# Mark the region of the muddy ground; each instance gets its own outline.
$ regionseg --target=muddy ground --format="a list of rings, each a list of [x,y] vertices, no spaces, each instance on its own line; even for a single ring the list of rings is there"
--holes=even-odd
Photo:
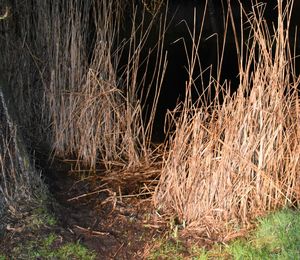
[[[53,210],[60,220],[63,228],[71,233],[74,240],[79,241],[84,245],[97,252],[99,259],[143,259],[147,253],[148,243],[164,232],[163,227],[155,223],[155,212],[152,206],[151,199],[146,196],[134,196],[142,192],[139,187],[143,186],[133,177],[125,182],[120,182],[121,178],[116,175],[103,172],[99,172],[95,175],[91,174],[84,177],[78,172],[69,170],[66,176],[66,168],[61,171],[52,171],[49,186],[56,199],[59,203],[61,208]]]
[[[111,171],[113,172],[101,171],[91,173],[87,171],[74,171],[72,163],[55,160],[44,172],[44,177],[50,191],[54,198],[54,202],[49,204],[49,211],[53,213],[58,223],[53,227],[43,227],[39,232],[49,233],[54,231],[59,236],[62,243],[69,242],[78,242],[97,253],[97,259],[142,259],[146,258],[156,239],[163,236],[167,228],[160,222],[151,202],[151,194],[159,171],[159,167],[150,171],[146,169],[149,174],[145,177],[143,170],[133,172]],[[1,251],[9,255],[14,248],[30,238],[40,235],[24,229],[11,229],[0,244]]]

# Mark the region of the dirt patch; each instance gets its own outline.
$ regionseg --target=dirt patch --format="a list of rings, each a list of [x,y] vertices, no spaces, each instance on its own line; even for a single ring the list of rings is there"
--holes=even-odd
[[[45,180],[54,199],[49,205],[49,211],[53,213],[57,221],[56,225],[47,227],[47,226],[35,231],[25,228],[18,230],[10,230],[0,245],[0,251],[9,256],[12,254],[13,250],[23,242],[35,238],[40,240],[44,237],[53,232],[61,238],[54,245],[58,247],[64,243],[73,242],[77,242],[96,252],[98,259],[144,259],[152,241],[164,233],[164,228],[155,222],[155,211],[151,203],[151,199],[150,195],[152,192],[149,183],[155,181],[155,175],[157,175],[158,169],[152,171],[147,169],[148,177],[144,174],[142,170],[129,173],[122,172],[109,173],[102,171],[84,176],[83,172],[76,172],[71,170],[72,166],[69,162],[54,161],[45,171]]]
[[[55,162],[47,171],[47,181],[51,192],[54,196],[58,204],[52,209],[59,220],[63,229],[70,233],[73,240],[78,241],[90,249],[94,250],[100,259],[141,259],[145,257],[145,249],[151,241],[162,234],[164,230],[161,226],[154,223],[155,219],[155,211],[152,206],[149,194],[151,190],[145,190],[146,184],[154,180],[158,170],[150,171],[148,178],[142,173],[122,173],[123,178],[120,177],[120,173],[109,174],[104,171],[99,171],[98,173],[83,177],[83,174],[71,170],[69,163],[59,163]]]
[[[72,162],[67,162],[55,160],[44,171],[44,178],[54,199],[48,206],[48,211],[55,216],[56,224],[49,226],[47,224],[36,230],[32,230],[25,227],[20,229],[10,230],[0,245],[0,251],[10,257],[16,248],[25,241],[37,240],[42,241],[51,234],[58,235],[52,247],[57,250],[67,243],[77,243],[96,253],[98,259],[146,259],[150,252],[161,251],[171,255],[169,247],[173,250],[179,250],[185,257],[193,255],[189,250],[195,243],[195,239],[187,234],[181,238],[181,231],[174,237],[174,228],[171,223],[162,222],[161,218],[152,205],[152,195],[159,176],[160,168],[160,162],[152,164],[151,168],[143,168],[126,171],[122,170],[106,171],[101,167],[95,172],[73,170]],[[199,246],[209,248],[215,242],[209,239],[197,239]],[[48,165],[45,160],[39,165]],[[181,227],[173,221],[176,228]]]

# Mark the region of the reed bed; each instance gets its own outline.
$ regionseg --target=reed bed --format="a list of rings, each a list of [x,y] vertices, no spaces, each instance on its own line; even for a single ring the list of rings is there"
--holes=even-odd
[[[11,110],[11,106],[7,104],[8,97],[4,93],[4,86],[0,86],[0,158],[0,233],[4,230],[9,229],[8,220],[16,219],[22,221],[27,212],[43,203],[48,193],[48,191],[34,167],[34,163],[28,154],[21,135],[17,130],[17,126],[15,122],[14,111]]]
[[[66,158],[74,155],[79,165],[93,169],[102,164],[108,169],[116,165],[123,164],[123,167],[134,167],[149,162],[151,155],[150,142],[153,120],[153,116],[150,115],[146,122],[143,116],[143,102],[138,95],[143,96],[144,81],[138,87],[139,67],[149,59],[141,60],[141,53],[154,21],[144,22],[144,13],[140,21],[136,22],[136,9],[128,4],[127,8],[132,8],[132,22],[130,36],[125,42],[118,39],[120,27],[123,20],[123,11],[117,2],[101,1],[96,3],[82,2],[82,7],[66,0],[62,15],[56,17],[60,3],[52,4],[53,11],[48,14],[45,21],[54,21],[53,30],[47,37],[52,38],[49,52],[52,63],[49,68],[51,80],[46,95],[46,107],[49,112],[53,139],[53,147],[54,155]],[[159,90],[164,72],[164,61],[160,61],[163,54],[158,46],[157,57],[159,63],[158,70],[153,76],[157,79],[157,92]],[[128,53],[126,69],[121,76],[117,76],[118,63],[123,52]],[[90,35],[85,34],[92,28],[85,28],[91,22],[94,26],[94,32],[93,39],[88,42]],[[86,46],[91,42],[95,45],[91,46],[91,53],[87,54],[82,46]],[[150,114],[155,114],[157,96]],[[71,40],[65,42],[65,37]],[[92,12],[93,19],[89,20]],[[88,56],[92,57],[88,63]]]
[[[111,50],[113,38],[115,33],[112,12],[113,6],[105,1],[99,6],[99,15],[90,20],[91,13],[97,9],[90,1],[86,1],[77,6],[71,1],[64,1],[66,8],[62,9],[61,14],[57,20],[52,16],[59,13],[60,3],[53,4],[54,10],[48,14],[46,21],[55,20],[55,24],[50,28],[53,28],[53,35],[48,35],[53,38],[49,46],[52,64],[50,66],[51,77],[47,90],[45,104],[49,112],[52,132],[54,155],[64,158],[75,157],[78,161],[78,166],[81,164],[94,169],[98,159],[115,160],[118,155],[117,149],[120,136],[120,115],[123,101],[120,92],[117,88],[115,73],[111,61]],[[89,29],[89,22],[99,24],[104,27],[96,28],[96,32],[89,32],[93,36],[88,35]],[[90,53],[85,49],[95,42],[94,50]],[[90,55],[91,62],[87,62]]]
[[[41,114],[35,113],[41,92],[41,88],[32,88],[31,83],[36,81],[36,67],[32,56],[31,47],[31,39],[35,37],[35,32],[28,33],[29,20],[31,16],[31,12],[32,8],[31,4],[17,3],[13,6],[11,1],[0,1],[1,16],[0,21],[0,26],[1,34],[0,41],[1,47],[0,54],[1,58],[0,69],[0,233],[8,229],[14,230],[10,223],[22,223],[30,211],[34,208],[41,206],[48,194],[48,190],[41,179],[39,171],[35,169],[34,158],[28,154],[30,143],[29,138],[33,133],[32,129],[36,130],[35,134],[41,134],[40,130],[44,126],[34,128],[33,125],[41,121]]]
[[[278,1],[278,23],[273,35],[269,30],[263,18],[262,9],[255,5],[251,14],[246,15],[246,22],[251,25],[250,34],[246,44],[239,45],[240,55],[240,86],[232,97],[223,92],[224,101],[221,105],[217,97],[211,102],[204,102],[200,99],[193,105],[188,99],[174,111],[173,118],[176,129],[169,141],[169,148],[165,154],[160,180],[154,195],[154,202],[159,211],[167,216],[178,219],[187,231],[193,230],[212,238],[222,239],[222,234],[227,234],[239,226],[244,228],[257,216],[284,206],[299,206],[300,133],[299,80],[293,72],[294,62],[288,39],[288,23],[291,7],[288,3],[284,10],[282,1]],[[193,81],[187,82],[188,96]],[[217,86],[216,89],[225,89]]]
[[[127,1],[104,1],[34,0],[20,2],[16,1],[7,9],[12,11],[1,23],[2,36],[0,53],[3,59],[0,65],[0,70],[12,93],[20,123],[20,127],[33,143],[45,142],[50,145],[54,156],[77,160],[77,168],[94,169],[104,165],[106,169],[119,168],[115,175],[107,176],[105,180],[113,182],[119,179],[125,182],[134,177],[143,183],[142,177],[156,179],[160,161],[151,146],[154,117],[167,63],[164,46],[164,37],[167,26],[166,15],[162,10],[168,10],[167,1],[141,1],[144,11],[140,12]],[[159,212],[178,220],[189,230],[194,230],[209,236],[231,230],[241,223],[244,227],[256,216],[284,206],[299,206],[300,194],[299,160],[300,152],[300,126],[299,79],[295,71],[295,63],[288,32],[292,1],[285,5],[278,0],[278,22],[275,30],[268,28],[263,17],[261,6],[253,5],[253,14],[243,14],[251,35],[244,35],[237,46],[240,68],[240,84],[235,94],[231,96],[228,90],[231,86],[219,83],[221,73],[216,80],[212,79],[198,101],[192,102],[194,67],[201,63],[198,54],[200,40],[195,39],[189,66],[190,78],[186,86],[186,100],[169,115],[175,127],[164,147],[163,163],[160,178],[153,196],[153,201]],[[0,190],[9,199],[14,200],[15,189],[6,185],[17,176],[9,137],[1,139],[0,174]],[[131,36],[122,41],[123,24],[128,11],[131,15],[132,25],[124,31]],[[153,49],[146,49],[151,31],[159,32]],[[148,64],[153,55],[156,59],[154,72],[149,76],[147,72]],[[126,62],[121,76],[117,70],[119,63],[125,57]],[[149,93],[149,84],[157,90],[153,98]],[[147,114],[146,105],[151,98],[152,103]],[[145,188],[150,196],[153,192],[152,186]],[[204,99],[212,93],[216,93],[215,97]],[[229,10],[227,20],[233,20]],[[27,188],[35,182],[30,179]],[[198,33],[191,31],[192,38]],[[24,183],[22,172],[19,179]]]
[[[1,51],[4,58],[1,67],[5,80],[12,90],[18,115],[27,114],[20,117],[24,132],[33,148],[41,147],[47,153],[50,147],[52,155],[65,159],[77,160],[77,166],[92,169],[104,165],[107,169],[116,165],[124,167],[132,167],[148,163],[152,154],[150,147],[150,139],[159,90],[161,85],[166,63],[162,46],[163,42],[162,38],[165,24],[158,7],[152,7],[150,15],[148,5],[140,3],[138,12],[136,6],[129,2],[111,1],[40,1],[12,3],[7,7],[10,13],[3,24],[4,36],[0,39],[4,47]],[[144,48],[151,30],[158,24],[162,27],[156,29],[160,31],[155,49],[157,63],[156,70],[147,82],[156,80],[153,86],[158,90],[148,115],[143,112],[149,89],[142,73],[146,74],[149,57],[145,56]],[[126,67],[120,76],[117,72],[121,56],[124,57],[126,52]]]
[[[1,19],[1,52],[3,59],[0,65],[1,76],[7,85],[15,107],[20,131],[31,151],[37,150],[43,153],[69,160],[75,160],[77,168],[92,169],[103,167],[110,169],[116,166],[123,168],[147,167],[154,159],[150,140],[152,133],[153,123],[159,92],[161,86],[166,64],[163,47],[163,34],[166,25],[159,7],[141,3],[138,7],[127,1],[55,1],[51,0],[41,1],[13,1],[9,2],[2,0],[0,4],[5,7],[5,19]],[[150,87],[146,84],[152,84],[157,90],[148,114],[143,112]],[[144,49],[153,26],[158,33],[158,40],[152,50]],[[150,55],[155,56],[157,66],[151,77],[145,78]],[[121,57],[125,57],[126,65],[121,75],[117,73]],[[144,52],[149,52],[148,57]]]

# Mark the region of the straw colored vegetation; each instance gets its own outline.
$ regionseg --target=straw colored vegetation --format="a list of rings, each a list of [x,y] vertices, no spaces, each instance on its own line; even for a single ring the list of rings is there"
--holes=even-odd
[[[18,10],[13,15],[1,20],[4,35],[1,39],[1,70],[11,89],[20,117],[20,124],[35,144],[45,142],[51,149],[53,156],[76,161],[77,169],[86,168],[94,170],[103,166],[108,170],[123,169],[125,174],[142,166],[150,171],[156,157],[151,146],[151,138],[158,99],[167,63],[164,47],[164,33],[167,26],[161,1],[155,1],[154,6],[143,0],[145,11],[142,15],[134,7],[121,1],[77,1],[33,0],[21,1],[14,7]],[[191,94],[193,87],[193,69],[199,61],[197,51],[201,41],[194,38],[194,51],[189,64],[190,78],[186,85],[186,100],[170,114],[171,123],[175,128],[164,145],[159,183],[151,194],[159,215],[168,219],[177,219],[186,232],[192,230],[208,237],[226,241],[232,238],[236,227],[245,227],[256,217],[269,211],[288,206],[298,207],[300,199],[300,117],[299,78],[295,73],[293,51],[289,45],[290,40],[288,35],[291,6],[283,7],[282,0],[278,0],[278,22],[274,31],[267,27],[259,8],[253,6],[253,13],[243,15],[251,33],[237,44],[240,66],[240,86],[234,95],[228,94],[229,85],[212,79],[205,93],[196,102],[192,102]],[[153,28],[159,32],[155,46],[156,68],[149,79],[147,75],[147,68],[150,56],[143,55],[149,34]],[[12,169],[8,174],[3,169],[0,176],[0,191],[13,200],[13,189],[6,189],[8,179],[18,180]],[[148,113],[144,114],[149,94],[146,82],[152,84],[157,90]],[[13,167],[8,147],[9,140],[2,139],[5,159]],[[130,28],[125,28],[131,37],[121,40],[125,18],[132,21]],[[126,65],[120,76],[117,72],[118,63],[126,56]],[[208,100],[204,96],[215,91],[218,95]],[[0,167],[4,168],[3,160],[0,156]],[[131,14],[130,20],[124,10]]]
[[[289,45],[288,33],[285,27],[290,9],[283,10],[282,2],[278,1],[278,23],[274,35],[267,28],[261,13],[253,7],[256,12],[246,16],[247,21],[251,26],[251,32],[246,46],[240,45],[240,84],[238,90],[232,97],[225,95],[222,105],[217,98],[208,105],[200,100],[195,106],[187,101],[175,111],[179,116],[174,119],[176,127],[175,131],[169,142],[169,148],[165,156],[161,176],[154,197],[155,204],[160,211],[172,216],[176,216],[187,229],[203,233],[212,238],[224,231],[226,235],[223,239],[230,239],[230,231],[241,223],[247,225],[252,218],[268,211],[280,208],[284,206],[299,206],[300,132],[299,126],[300,118],[299,83],[298,78],[294,75],[292,54]],[[191,87],[192,81],[187,84],[188,91]]]
[[[3,101],[3,93],[1,88],[0,91],[0,106],[1,112],[0,143],[0,223],[0,238],[3,234],[3,230],[4,228],[13,230],[14,228],[19,229],[21,226],[29,224],[35,225],[37,222],[41,222],[44,216],[41,212],[39,219],[35,218],[28,221],[28,215],[27,213],[38,207],[47,207],[42,203],[46,203],[48,191],[41,179],[39,175],[30,164],[30,159],[13,123],[12,122],[8,110]],[[7,225],[13,219],[17,220],[18,224],[14,227]]]
[[[142,86],[138,86],[138,69],[148,60],[141,60],[141,52],[154,22],[143,26],[144,16],[137,22],[136,8],[132,6],[133,20],[129,39],[124,41],[118,40],[120,27],[124,20],[123,7],[119,6],[119,2],[100,1],[92,6],[90,1],[82,2],[82,6],[65,0],[66,8],[59,12],[60,3],[51,4],[46,2],[43,10],[47,10],[42,19],[53,22],[51,29],[45,36],[53,39],[47,47],[51,62],[49,68],[50,80],[45,97],[45,104],[50,116],[51,127],[53,134],[52,138],[54,154],[63,157],[74,156],[78,163],[94,169],[98,163],[103,163],[107,169],[115,165],[138,166],[143,162],[149,163],[149,140],[152,130],[151,118],[146,124],[142,115],[142,103],[137,93],[143,93]],[[157,88],[159,93],[160,81],[164,72],[164,63],[162,53],[158,53],[157,59],[161,62],[153,76],[157,79]],[[121,76],[117,79],[117,69],[119,60],[125,51],[127,55],[127,65]],[[93,16],[94,32],[90,31],[88,19],[90,15],[90,8],[92,8]],[[87,46],[93,49],[88,53],[80,46]],[[65,42],[65,35],[71,38],[70,42]],[[52,14],[61,13],[62,15],[54,18]],[[117,42],[119,43],[119,47],[113,49]],[[155,104],[151,113],[155,113]],[[93,39],[88,38],[93,34]],[[129,4],[127,8],[131,8]]]

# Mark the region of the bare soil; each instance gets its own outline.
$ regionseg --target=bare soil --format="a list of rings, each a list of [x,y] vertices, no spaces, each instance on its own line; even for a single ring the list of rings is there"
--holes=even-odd
[[[50,212],[53,212],[58,221],[57,225],[40,229],[38,234],[24,229],[20,231],[13,230],[7,234],[0,244],[0,250],[8,255],[10,254],[14,247],[27,240],[34,237],[40,237],[41,233],[48,234],[53,231],[60,237],[60,241],[56,245],[58,248],[62,243],[71,242],[78,242],[97,253],[97,259],[145,259],[155,239],[161,236],[165,233],[165,228],[160,224],[156,223],[155,212],[151,203],[150,195],[146,195],[151,191],[146,192],[141,190],[141,187],[147,187],[147,178],[142,178],[143,173],[127,173],[128,178],[124,180],[116,173],[114,174],[102,171],[84,176],[82,172],[72,171],[70,163],[54,161],[46,171],[45,176],[45,180],[48,185],[55,202],[50,204]],[[157,171],[153,171],[155,175],[149,176],[148,183],[154,180]]]

